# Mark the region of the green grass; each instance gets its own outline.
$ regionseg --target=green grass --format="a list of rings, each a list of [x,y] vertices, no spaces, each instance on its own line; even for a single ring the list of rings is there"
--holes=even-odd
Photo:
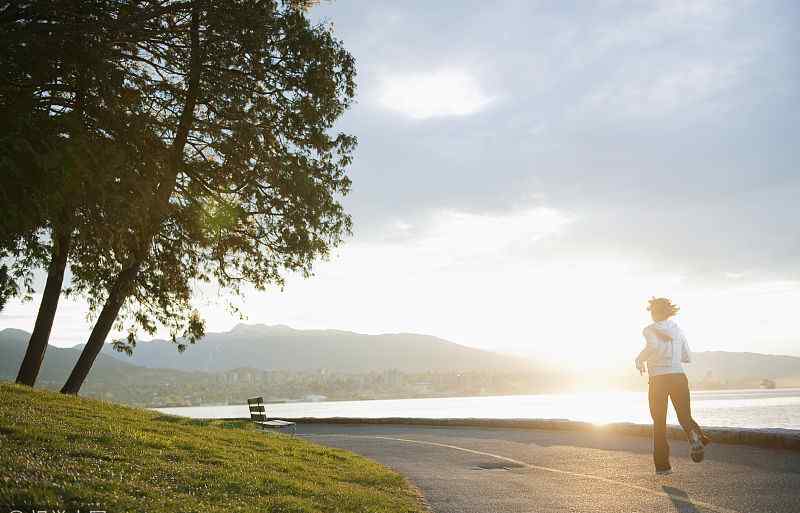
[[[425,511],[415,492],[401,476],[376,463],[343,450],[330,449],[294,437],[255,430],[249,422],[196,421],[118,405],[8,384],[0,384],[0,510],[63,509],[68,511],[100,509],[113,513],[131,511],[162,512],[368,512],[415,513]]]

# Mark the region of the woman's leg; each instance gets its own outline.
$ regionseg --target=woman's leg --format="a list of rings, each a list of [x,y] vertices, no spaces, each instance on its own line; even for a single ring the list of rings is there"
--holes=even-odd
[[[670,395],[681,425],[686,433],[691,449],[691,457],[694,462],[698,463],[704,460],[704,447],[710,441],[698,425],[691,416],[690,399],[690,395],[687,377],[683,374],[675,374],[673,378]]]
[[[671,382],[669,388],[669,394],[680,424],[686,433],[688,438],[692,432],[696,432],[701,438],[704,436],[702,430],[694,420],[691,415],[690,394],[687,378],[685,374],[670,374]]]
[[[656,470],[666,470],[671,468],[669,460],[669,447],[666,435],[666,421],[668,398],[668,387],[665,387],[664,376],[651,376],[649,380],[649,386],[648,395],[650,412],[653,420],[653,433],[654,461]]]

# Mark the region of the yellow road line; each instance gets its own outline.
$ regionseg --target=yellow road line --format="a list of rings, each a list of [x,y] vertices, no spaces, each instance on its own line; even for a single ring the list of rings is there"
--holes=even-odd
[[[599,481],[647,493],[655,496],[662,497],[675,501],[712,510],[718,513],[741,513],[741,512],[693,499],[628,483],[599,476],[535,465],[497,454],[452,445],[429,441],[373,435],[324,434],[310,434],[300,436],[315,437],[369,438],[440,447],[493,458],[518,465],[525,468]]]

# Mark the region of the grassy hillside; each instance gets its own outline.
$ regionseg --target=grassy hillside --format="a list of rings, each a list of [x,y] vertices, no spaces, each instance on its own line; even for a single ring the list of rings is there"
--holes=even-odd
[[[189,420],[126,407],[8,384],[0,385],[0,510],[45,509],[168,512],[344,512],[423,512],[423,508],[401,476],[373,462],[344,451],[325,448],[294,437],[257,431],[247,422],[214,422]]]

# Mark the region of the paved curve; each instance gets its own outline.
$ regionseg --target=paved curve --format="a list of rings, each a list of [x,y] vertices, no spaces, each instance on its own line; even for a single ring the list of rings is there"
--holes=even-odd
[[[376,460],[404,474],[421,490],[430,509],[436,513],[611,512],[800,513],[800,453],[780,450],[728,445],[711,445],[704,463],[696,464],[690,460],[685,442],[671,441],[674,475],[656,477],[652,465],[649,438],[610,434],[493,428],[314,424],[298,425],[298,434],[319,443],[352,451]]]

